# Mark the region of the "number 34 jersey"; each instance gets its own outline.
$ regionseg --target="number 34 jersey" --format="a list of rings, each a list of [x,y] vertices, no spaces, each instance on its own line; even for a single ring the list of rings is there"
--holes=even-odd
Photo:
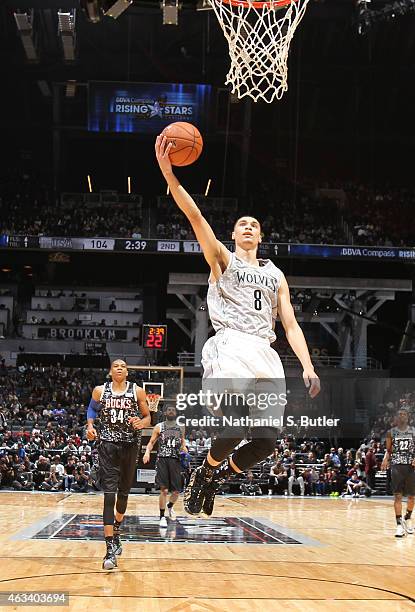
[[[100,415],[101,424],[100,433],[100,439],[112,442],[138,442],[141,436],[141,430],[134,430],[133,426],[129,423],[129,417],[142,416],[140,411],[136,393],[136,385],[128,382],[124,393],[113,392],[112,382],[106,382],[104,387],[100,402],[101,406]]]
[[[391,465],[410,465],[415,457],[415,427],[409,427],[405,430],[401,430],[396,427],[390,430],[390,434],[392,442]]]

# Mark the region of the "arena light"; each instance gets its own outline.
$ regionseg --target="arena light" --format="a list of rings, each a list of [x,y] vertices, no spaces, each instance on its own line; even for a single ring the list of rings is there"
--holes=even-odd
[[[90,175],[87,175],[88,186],[89,188],[89,192],[92,193],[92,184]]]
[[[163,0],[161,7],[162,7],[163,17],[163,25],[178,25],[179,0]]]
[[[104,9],[104,14],[113,18],[114,19],[118,18],[132,3],[133,0],[118,0],[113,4],[112,4],[110,8],[106,9]]]
[[[70,98],[71,98],[75,97],[76,89],[76,80],[68,80],[66,84],[65,93],[65,97]]]
[[[207,197],[210,189],[211,184],[211,180],[209,177],[204,196]]]
[[[213,10],[210,0],[199,0],[199,1],[196,7],[196,10],[199,11]]]
[[[101,3],[97,0],[80,0],[81,8],[86,17],[89,22],[93,23],[97,23],[101,21],[103,14]]]
[[[128,194],[131,194],[131,178],[129,175],[127,178],[128,192]]]
[[[108,16],[114,19],[116,19],[132,4],[133,0],[116,0],[115,2],[112,0],[80,0],[80,4],[83,12],[90,23],[97,23],[101,21],[104,16]]]
[[[28,61],[33,62],[38,62],[39,60],[34,39],[33,22],[34,11],[31,8],[30,12],[20,11],[14,13],[14,16],[21,41]]]
[[[76,13],[76,9],[72,9],[68,11],[58,10],[58,29],[62,44],[63,52],[65,61],[70,62],[75,61],[75,46],[76,38],[75,31]]]

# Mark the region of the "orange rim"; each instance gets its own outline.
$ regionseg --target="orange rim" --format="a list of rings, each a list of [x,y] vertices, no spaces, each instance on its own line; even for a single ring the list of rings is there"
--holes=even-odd
[[[252,6],[256,8],[261,8],[266,7],[271,8],[271,1],[257,1],[253,0],[252,4],[244,0],[221,0],[223,3],[230,4],[234,6],[242,6],[248,8]],[[273,5],[277,8],[282,8],[290,4],[299,1],[297,0],[274,0]]]

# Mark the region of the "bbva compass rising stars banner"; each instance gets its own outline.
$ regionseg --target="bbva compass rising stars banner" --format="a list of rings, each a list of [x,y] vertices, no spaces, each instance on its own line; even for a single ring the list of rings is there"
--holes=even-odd
[[[88,127],[89,131],[102,132],[120,132],[158,134],[170,123],[178,121],[187,121],[193,123],[203,131],[205,120],[209,113],[209,108],[212,86],[203,84],[144,83],[89,82],[89,106]]]

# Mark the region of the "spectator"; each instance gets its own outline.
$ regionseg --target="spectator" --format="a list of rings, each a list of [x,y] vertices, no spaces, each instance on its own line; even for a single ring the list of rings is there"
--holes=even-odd
[[[377,469],[377,462],[373,447],[370,447],[368,451],[365,456],[365,465],[364,469],[365,473],[366,481],[370,488],[375,489],[375,476]]]
[[[54,468],[54,472],[55,470],[59,477],[63,477],[65,470],[64,466],[60,461],[60,455],[56,455],[53,462]]]
[[[72,457],[70,457],[65,467],[64,477],[63,479],[65,492],[69,492],[73,482],[74,482],[75,470],[76,468],[75,463],[75,459]]]
[[[52,464],[49,475],[41,484],[40,489],[44,491],[59,491],[62,487],[62,480],[59,473],[56,468],[56,465]]]
[[[288,465],[287,469],[288,481],[288,495],[291,496],[292,494],[292,488],[294,484],[299,484],[300,488],[300,495],[304,497],[305,489],[304,478],[300,474],[299,470],[294,462],[293,462]]]
[[[260,487],[254,480],[254,475],[252,471],[248,471],[247,476],[245,482],[241,484],[240,488],[243,495],[255,496],[256,495],[262,495],[262,491]]]
[[[281,462],[276,462],[274,466],[273,464],[270,469],[268,481],[268,494],[278,494],[280,495],[287,491],[288,485],[288,481],[287,472],[282,465]]]
[[[75,471],[74,476],[74,481],[70,488],[71,492],[87,492],[88,486],[88,477],[85,473],[84,467],[78,466]],[[66,478],[65,480],[65,488],[66,486]]]
[[[87,440],[83,440],[81,445],[78,448],[78,452],[81,453],[91,454],[91,446],[89,445]]]
[[[356,472],[354,472],[352,476],[348,479],[346,484],[347,486],[347,494],[351,495],[354,497],[359,497],[360,495],[360,491],[362,487],[364,484],[362,480],[360,480],[360,479]]]

